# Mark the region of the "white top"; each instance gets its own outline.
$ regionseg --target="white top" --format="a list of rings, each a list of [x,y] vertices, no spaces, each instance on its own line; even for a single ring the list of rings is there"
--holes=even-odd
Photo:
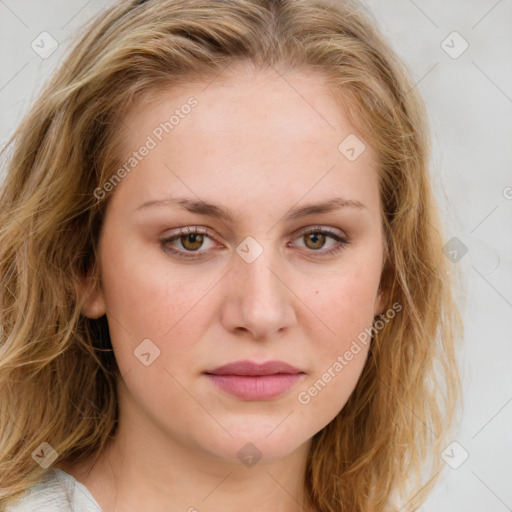
[[[4,512],[102,512],[102,510],[89,491],[86,487],[69,474],[58,468],[53,468],[44,478],[23,493],[19,495],[17,500],[7,507]]]

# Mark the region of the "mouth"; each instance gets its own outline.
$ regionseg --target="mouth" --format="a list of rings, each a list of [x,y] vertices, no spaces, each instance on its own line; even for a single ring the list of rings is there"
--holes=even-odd
[[[303,371],[282,361],[271,361],[264,363],[257,363],[250,361],[235,361],[204,373],[210,381],[223,391],[244,400],[268,400],[277,397],[292,387],[307,374]]]

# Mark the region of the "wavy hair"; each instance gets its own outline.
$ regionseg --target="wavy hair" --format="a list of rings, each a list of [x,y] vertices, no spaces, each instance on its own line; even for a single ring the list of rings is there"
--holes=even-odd
[[[106,318],[92,320],[82,316],[82,278],[100,279],[97,245],[103,217],[111,193],[99,200],[93,192],[109,180],[120,163],[116,138],[121,117],[137,100],[162,88],[227,73],[238,63],[249,63],[257,69],[308,70],[320,72],[363,139],[376,149],[387,261],[382,277],[391,304],[398,302],[404,307],[372,339],[368,357],[357,386],[340,413],[313,437],[304,483],[307,502],[317,512],[374,512],[402,508],[414,511],[425,501],[442,468],[440,453],[455,419],[461,383],[456,362],[457,338],[462,332],[461,317],[454,295],[454,277],[442,249],[441,228],[429,174],[430,140],[425,106],[405,64],[397,56],[364,6],[342,0],[123,0],[102,11],[82,28],[63,60],[1,152],[4,175],[0,199],[0,506],[43,477],[47,470],[37,465],[31,454],[45,441],[58,452],[57,462],[79,461],[98,455],[116,431],[118,417],[116,382],[120,375],[112,352]]]

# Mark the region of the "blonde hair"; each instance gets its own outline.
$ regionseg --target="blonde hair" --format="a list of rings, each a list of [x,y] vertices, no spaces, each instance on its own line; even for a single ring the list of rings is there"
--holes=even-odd
[[[398,302],[404,307],[373,337],[365,367],[352,395],[335,419],[313,437],[304,484],[309,506],[320,512],[371,512],[406,506],[414,511],[424,502],[441,469],[441,456],[460,396],[460,380],[455,360],[456,340],[462,328],[454,297],[452,276],[443,252],[439,221],[429,177],[430,144],[424,104],[406,68],[381,35],[371,16],[351,2],[326,0],[124,0],[99,13],[87,26],[1,153],[6,173],[0,196],[0,334],[0,506],[44,476],[45,472],[30,455],[43,441],[48,443],[58,452],[58,462],[79,461],[99,454],[116,430],[118,415],[115,384],[119,374],[109,343],[108,325],[104,316],[96,321],[82,316],[81,278],[89,271],[96,279],[101,275],[96,244],[109,194],[99,202],[93,192],[109,180],[120,161],[115,149],[120,116],[143,95],[200,77],[213,77],[237,63],[249,63],[258,69],[316,70],[326,79],[333,94],[347,107],[360,136],[376,150],[386,243],[386,262],[382,283],[389,292],[389,305]]]

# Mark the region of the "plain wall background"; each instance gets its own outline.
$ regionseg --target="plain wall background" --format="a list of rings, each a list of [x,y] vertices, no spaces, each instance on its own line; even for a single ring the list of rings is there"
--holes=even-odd
[[[466,296],[464,337],[461,363],[464,379],[464,408],[456,445],[449,446],[444,458],[457,469],[449,467],[422,512],[504,512],[512,510],[512,429],[512,349],[512,29],[512,0],[365,0],[366,4],[396,50],[407,63],[428,106],[433,138],[432,173],[447,229],[446,241],[455,236],[468,250],[457,263],[462,272]],[[38,92],[45,79],[59,62],[69,40],[84,21],[110,4],[111,0],[0,0],[0,145],[5,142]],[[41,58],[30,46],[46,30],[60,45],[48,58]]]

